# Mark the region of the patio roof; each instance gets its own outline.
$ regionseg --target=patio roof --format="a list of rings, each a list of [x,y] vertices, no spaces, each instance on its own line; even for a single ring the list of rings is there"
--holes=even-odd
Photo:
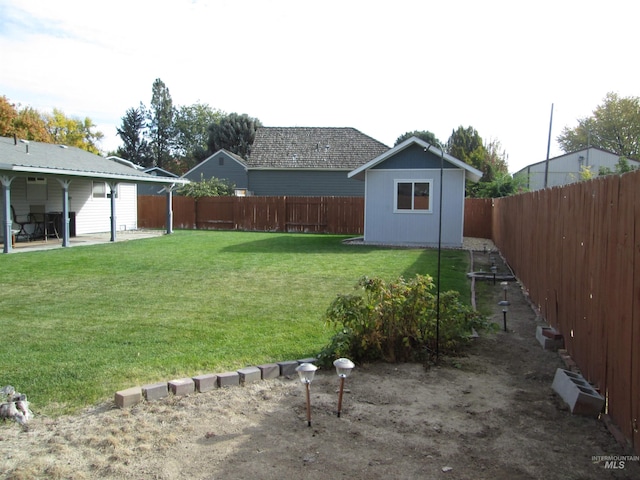
[[[186,179],[151,175],[136,168],[131,162],[115,157],[106,158],[75,147],[22,140],[9,137],[0,137],[0,174],[39,175],[54,175],[68,177],[96,178],[129,183],[185,184],[190,182]]]

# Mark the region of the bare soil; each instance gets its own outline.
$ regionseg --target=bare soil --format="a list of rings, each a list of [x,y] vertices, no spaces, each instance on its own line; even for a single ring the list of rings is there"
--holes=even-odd
[[[283,378],[185,396],[173,396],[120,411],[111,401],[77,415],[50,419],[36,414],[27,431],[14,423],[0,424],[0,476],[13,479],[51,478],[162,479],[186,478],[201,479],[406,479],[427,478],[460,479],[640,479],[639,462],[626,462],[624,469],[605,469],[604,463],[592,461],[594,455],[628,455],[598,419],[572,415],[551,388],[555,369],[564,365],[556,353],[542,350],[534,335],[539,320],[515,282],[509,286],[508,332],[502,332],[503,315],[497,303],[503,296],[501,287],[488,283],[488,294],[496,308],[492,318],[501,330],[475,338],[463,357],[442,358],[437,367],[418,364],[359,364],[347,381],[341,417],[336,416],[338,379],[333,371],[319,370],[311,387],[312,426],[307,426],[305,389],[297,378]]]

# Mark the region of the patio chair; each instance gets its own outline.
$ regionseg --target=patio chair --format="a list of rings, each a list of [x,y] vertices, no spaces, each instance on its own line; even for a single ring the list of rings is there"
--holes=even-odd
[[[33,223],[30,214],[27,214],[18,216],[13,205],[10,205],[11,210],[13,222],[16,226],[17,233],[15,233],[15,238],[17,239],[22,236],[28,240],[31,238],[31,234],[26,231],[25,225],[29,225]]]

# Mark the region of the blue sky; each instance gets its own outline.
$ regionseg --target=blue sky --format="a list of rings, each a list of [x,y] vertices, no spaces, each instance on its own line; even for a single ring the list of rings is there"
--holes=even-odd
[[[554,139],[565,126],[575,127],[578,118],[588,117],[610,91],[623,96],[640,96],[637,29],[640,2],[613,0],[606,2],[565,0],[529,2],[452,0],[445,2],[398,0],[391,2],[362,1],[246,0],[109,0],[0,0],[0,94],[19,104],[47,111],[57,107],[70,117],[90,117],[105,135],[102,150],[115,149],[120,143],[115,131],[128,108],[150,103],[153,80],[162,78],[177,106],[202,102],[226,112],[248,113],[269,126],[351,126],[391,146],[399,135],[412,130],[431,130],[444,142],[458,125],[475,127],[485,140],[497,139],[508,155],[510,172],[546,158],[551,107],[554,103],[551,156],[561,153]]]

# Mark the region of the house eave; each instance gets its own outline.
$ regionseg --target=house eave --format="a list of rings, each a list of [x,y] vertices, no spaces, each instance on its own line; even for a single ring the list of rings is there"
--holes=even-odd
[[[49,175],[69,177],[88,178],[98,178],[106,180],[116,180],[120,182],[131,183],[148,183],[171,184],[187,184],[191,182],[185,179],[177,178],[147,176],[133,175],[128,175],[112,174],[100,172],[89,172],[60,169],[54,169],[38,167],[0,164],[0,171],[8,171],[16,173]]]

